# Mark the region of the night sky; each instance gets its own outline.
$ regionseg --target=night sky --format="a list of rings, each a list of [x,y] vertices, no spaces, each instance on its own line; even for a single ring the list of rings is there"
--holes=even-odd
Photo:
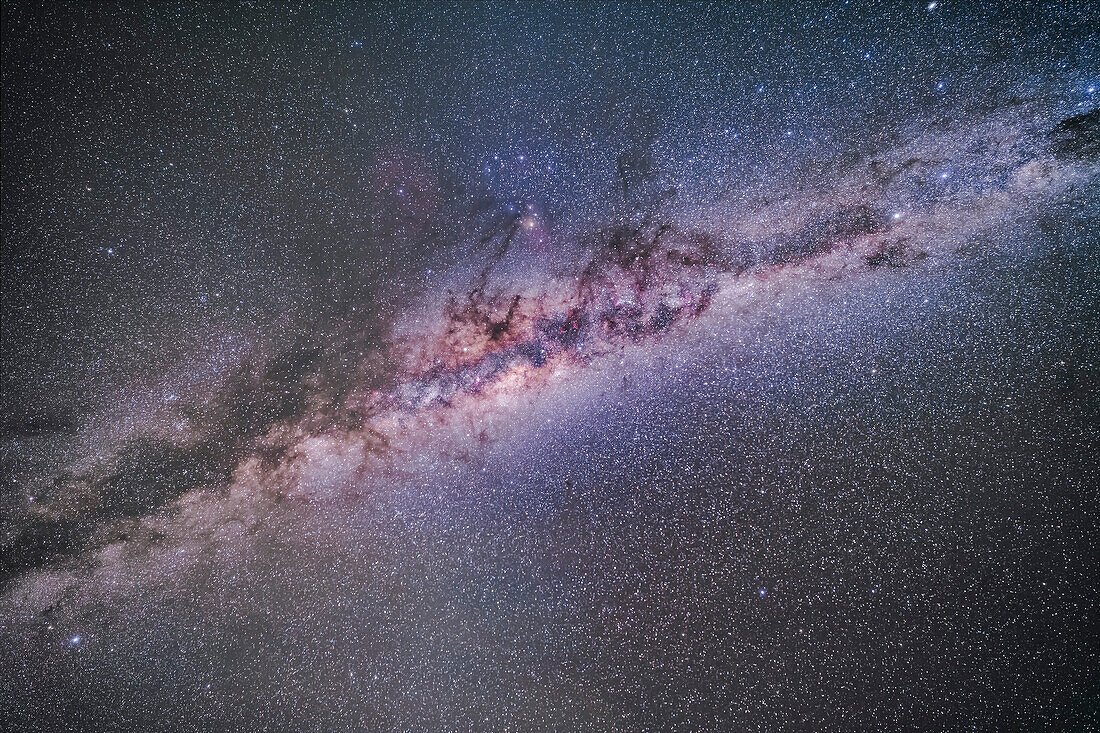
[[[995,3],[910,3],[182,5],[5,3],[2,13],[2,422],[0,426],[0,728],[7,730],[417,731],[1090,730],[1100,726],[1100,500],[1100,5]]]

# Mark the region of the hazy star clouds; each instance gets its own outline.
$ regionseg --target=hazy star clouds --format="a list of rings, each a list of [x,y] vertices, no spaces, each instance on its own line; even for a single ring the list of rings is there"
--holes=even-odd
[[[1012,8],[996,19],[981,9],[936,3],[862,11],[839,4],[798,7],[408,5],[277,10],[5,9],[5,88],[19,103],[5,106],[5,481],[2,508],[2,692],[14,724],[60,728],[595,729],[1044,726],[1084,724],[1094,695],[1089,628],[1097,598],[1087,550],[1096,534],[1087,447],[1095,442],[1097,178],[1096,46],[1084,6]],[[28,90],[34,77],[59,107],[53,118]]]

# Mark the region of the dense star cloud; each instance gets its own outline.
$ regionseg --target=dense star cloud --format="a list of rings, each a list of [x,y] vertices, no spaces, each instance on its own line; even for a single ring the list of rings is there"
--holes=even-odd
[[[984,8],[947,2],[900,5],[425,4],[148,8],[11,6],[4,9],[3,491],[0,508],[0,717],[12,729],[395,730],[1083,729],[1097,722],[1096,503],[1100,49],[1089,4]]]

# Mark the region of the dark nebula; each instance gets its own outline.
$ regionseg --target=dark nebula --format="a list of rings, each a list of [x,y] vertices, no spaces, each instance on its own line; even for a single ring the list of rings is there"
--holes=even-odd
[[[904,4],[429,3],[278,5],[5,4],[3,11],[3,488],[0,494],[0,728],[7,730],[617,730],[1094,730],[1100,723],[1097,472],[1100,305],[1100,9],[1088,3],[990,5],[947,1]]]

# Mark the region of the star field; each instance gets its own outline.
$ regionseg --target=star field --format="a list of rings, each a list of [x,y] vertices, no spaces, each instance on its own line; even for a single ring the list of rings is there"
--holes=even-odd
[[[134,6],[13,4],[3,7],[2,400],[0,528],[0,728],[15,730],[615,730],[1087,730],[1098,725],[1096,544],[1100,201],[1100,45],[1093,3],[982,5],[945,1],[910,3],[440,3]]]

